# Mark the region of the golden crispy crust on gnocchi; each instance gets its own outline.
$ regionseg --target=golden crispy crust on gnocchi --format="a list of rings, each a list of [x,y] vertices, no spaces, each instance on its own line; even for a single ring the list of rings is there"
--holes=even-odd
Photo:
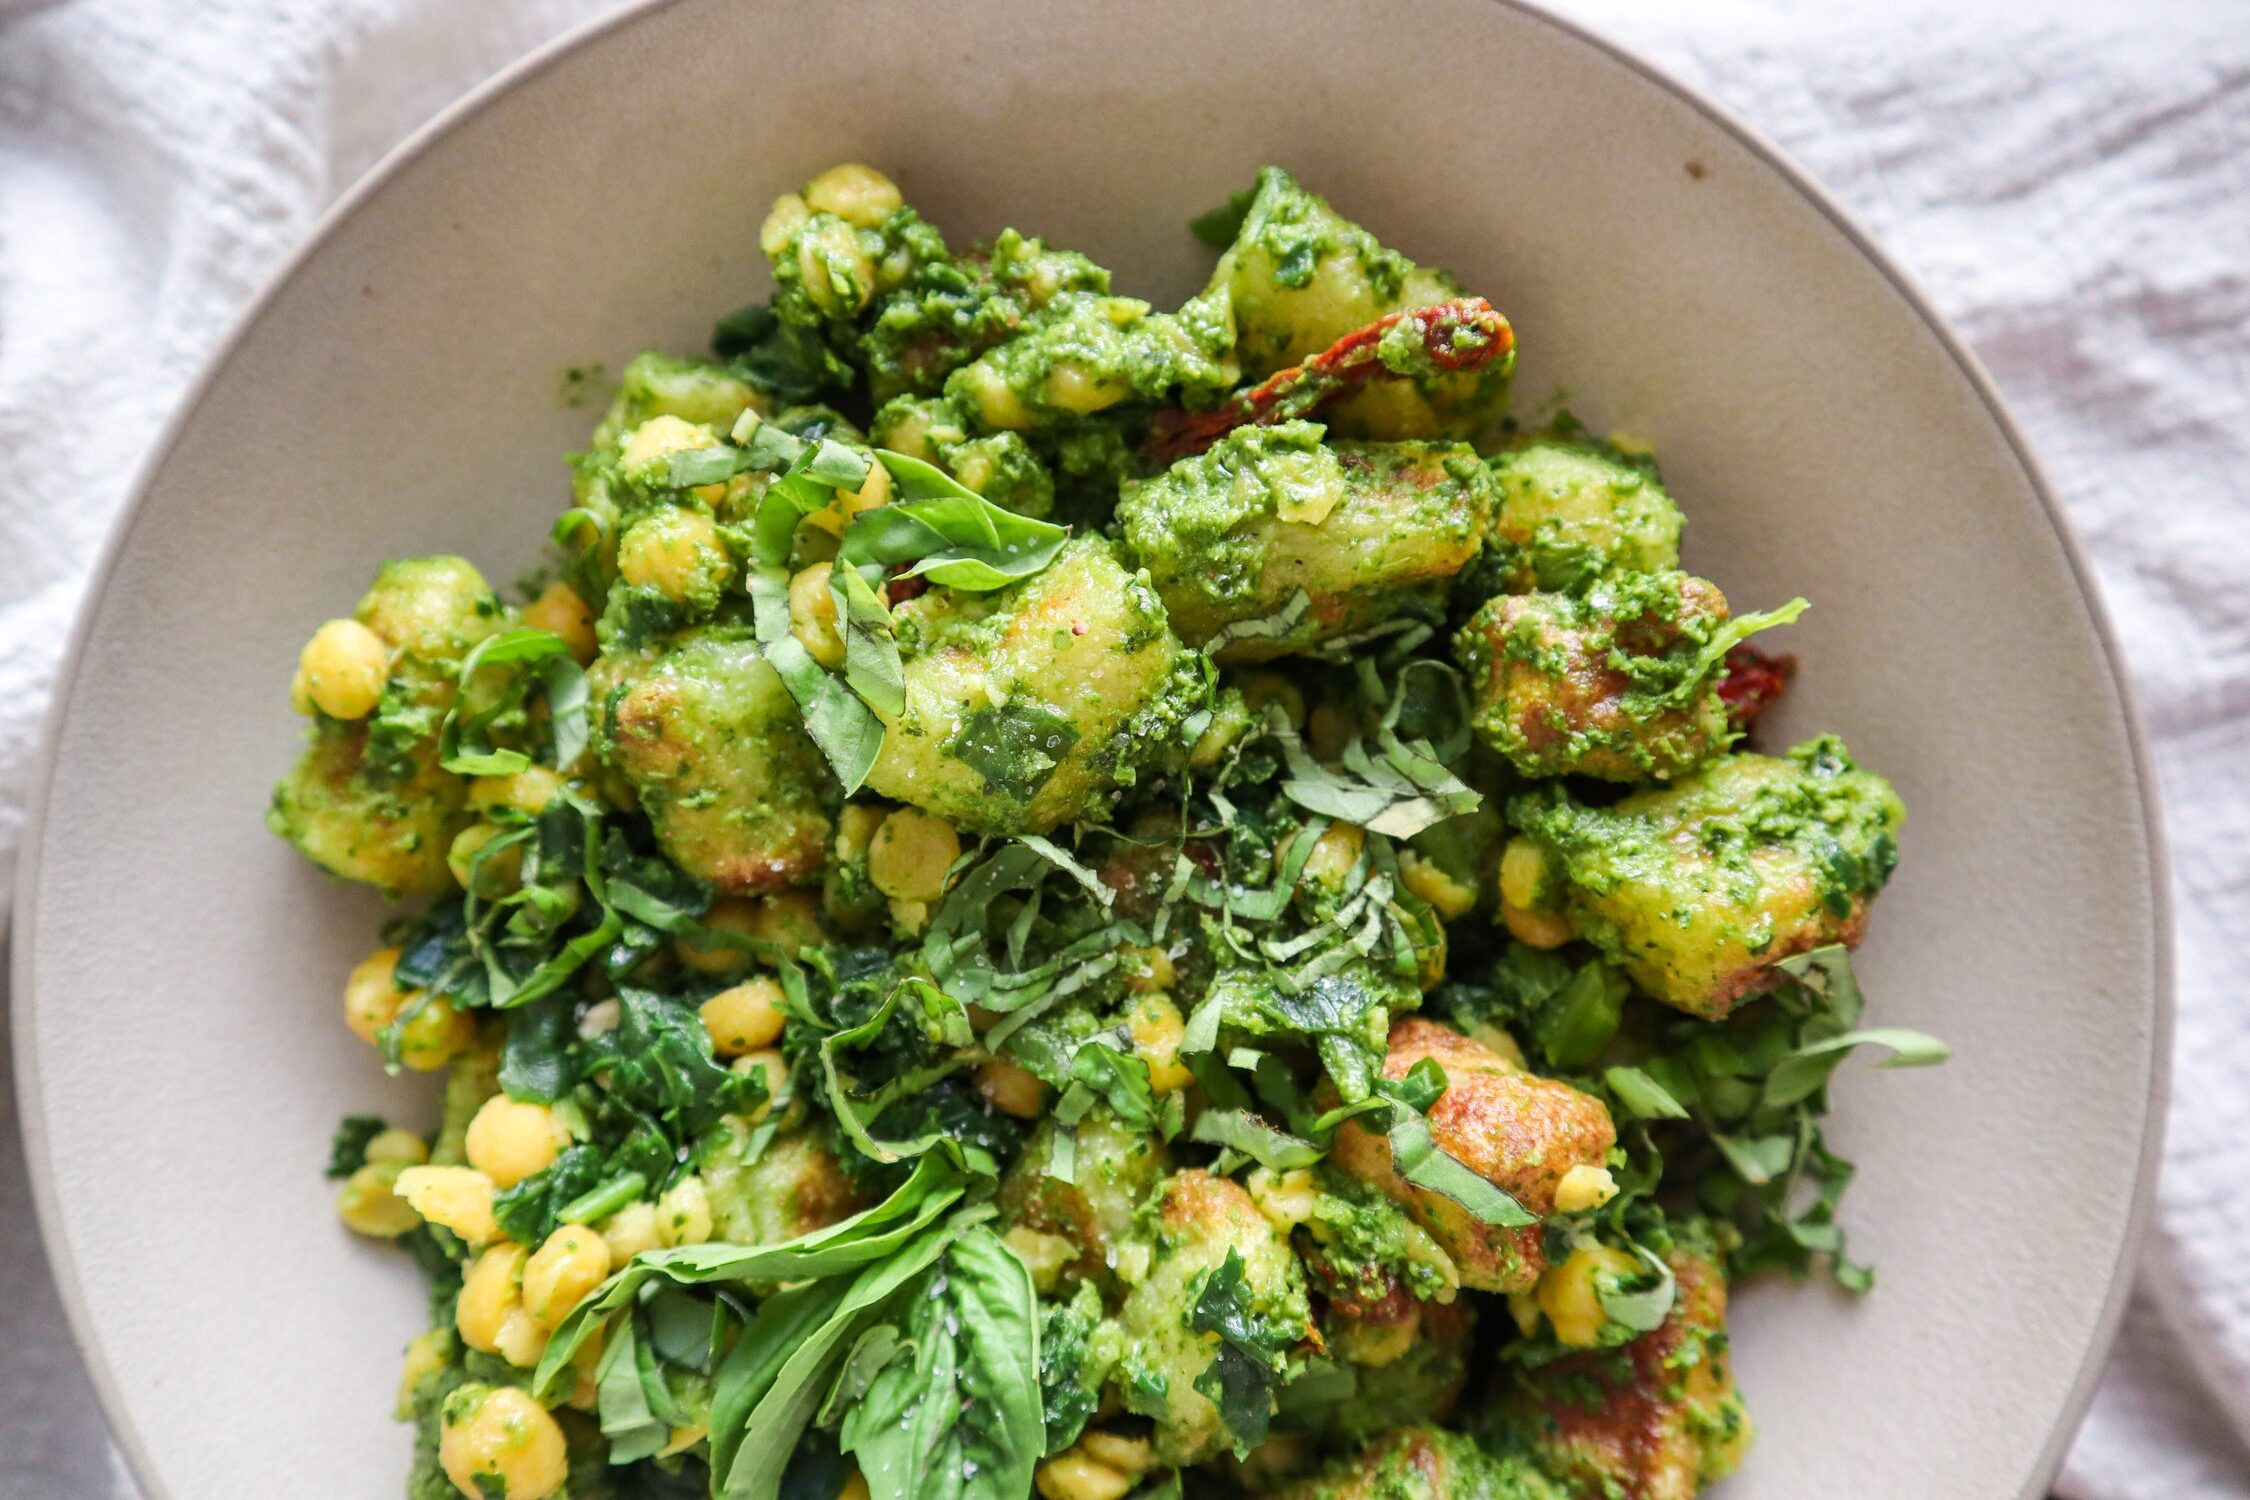
[[[1393,1024],[1383,1070],[1385,1078],[1399,1079],[1424,1058],[1434,1059],[1445,1071],[1449,1087],[1429,1112],[1430,1131],[1440,1147],[1542,1217],[1553,1210],[1556,1186],[1574,1165],[1600,1165],[1616,1140],[1614,1123],[1603,1103],[1562,1083],[1529,1074],[1489,1048],[1433,1021],[1411,1016]],[[1539,1225],[1505,1229],[1483,1224],[1454,1202],[1406,1183],[1395,1171],[1387,1138],[1347,1121],[1333,1151],[1337,1166],[1401,1203],[1456,1261],[1463,1285],[1487,1292],[1527,1291],[1547,1264]]]

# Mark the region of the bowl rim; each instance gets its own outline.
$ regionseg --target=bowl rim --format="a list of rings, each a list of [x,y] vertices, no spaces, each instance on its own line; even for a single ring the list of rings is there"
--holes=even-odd
[[[31,778],[9,927],[9,1032],[19,1127],[40,1237],[68,1327],[99,1403],[109,1436],[145,1500],[179,1500],[158,1470],[111,1371],[64,1234],[38,1069],[30,933],[37,919],[36,890],[61,738],[95,619],[156,478],[240,345],[284,289],[368,200],[444,137],[529,79],[676,0],[627,0],[614,9],[567,29],[485,78],[398,141],[327,207],[227,324],[146,451],[89,570],[52,686]],[[2161,795],[2134,683],[2095,570],[2040,463],[1990,375],[1922,288],[1835,197],[1775,143],[1717,99],[1579,20],[1556,13],[1546,0],[1486,0],[1606,57],[1698,113],[1753,155],[1827,220],[1886,280],[1964,378],[2022,470],[2058,542],[2099,643],[2120,708],[2150,860],[2152,986],[2151,1051],[2139,1160],[2125,1227],[2093,1333],[2044,1445],[2027,1471],[2017,1500],[2045,1497],[2084,1416],[2121,1327],[2153,1211],[2169,1101],[2176,1000],[2171,865]]]

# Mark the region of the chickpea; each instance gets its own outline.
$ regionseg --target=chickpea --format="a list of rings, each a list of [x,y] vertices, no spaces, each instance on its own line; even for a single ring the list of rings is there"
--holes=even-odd
[[[868,875],[874,886],[888,896],[901,901],[935,902],[944,893],[951,868],[961,853],[960,839],[952,823],[908,806],[890,814],[876,831],[868,852]]]
[[[848,864],[864,855],[872,843],[875,834],[887,815],[884,809],[854,802],[842,808],[837,819],[834,841],[834,859],[837,864]]]
[[[743,948],[683,935],[673,940],[673,952],[683,966],[700,973],[720,975],[737,974],[749,969],[755,961],[753,955]],[[757,936],[760,923],[759,902],[744,898],[723,897],[713,903],[701,920],[703,926],[715,932],[744,936]]]
[[[1241,680],[1240,688],[1245,705],[1254,716],[1261,716],[1268,703],[1279,704],[1293,726],[1301,728],[1306,723],[1307,709],[1303,693],[1294,683],[1277,673],[1267,671],[1249,674]]]
[[[403,1167],[397,1163],[369,1163],[354,1171],[341,1186],[336,1200],[339,1218],[353,1232],[373,1238],[396,1238],[416,1228],[422,1222],[415,1210],[395,1193],[394,1185]]]
[[[1571,1167],[1558,1182],[1554,1197],[1554,1207],[1559,1213],[1576,1214],[1599,1208],[1616,1196],[1618,1188],[1613,1176],[1606,1168],[1586,1163],[1581,1163]]]
[[[390,1023],[411,995],[395,986],[395,970],[402,953],[397,947],[385,947],[371,954],[354,967],[347,978],[344,993],[345,1018],[349,1029],[369,1045],[377,1045],[380,1031]]]
[[[620,452],[620,464],[632,477],[643,479],[664,477],[653,472],[659,461],[668,461],[672,454],[717,446],[717,441],[708,430],[677,415],[666,414],[652,417],[624,436]]]
[[[834,566],[829,562],[818,562],[793,574],[787,590],[792,635],[820,665],[832,669],[843,666],[847,650],[839,630],[838,612],[830,584]]]
[[[1430,906],[1440,919],[1447,922],[1458,921],[1475,909],[1478,894],[1473,884],[1458,879],[1438,865],[1412,850],[1401,850],[1399,857],[1400,878],[1407,889]]]
[[[409,1002],[419,1001],[419,1009],[396,1024],[396,1038],[400,1063],[409,1070],[428,1072],[443,1067],[475,1044],[476,1022],[467,1012],[457,1010],[442,997],[424,997],[425,992],[415,991],[401,998]]]
[[[1147,1442],[1099,1432],[1086,1432],[1073,1447],[1041,1464],[1035,1474],[1035,1485],[1045,1500],[1121,1500],[1153,1465],[1153,1454]]]
[[[321,713],[340,720],[359,720],[374,712],[388,677],[390,648],[373,630],[353,619],[334,619],[322,624],[303,648],[299,660],[299,673],[305,696]]]
[[[1151,1089],[1159,1095],[1184,1090],[1194,1081],[1191,1071],[1177,1058],[1185,1028],[1184,1019],[1169,996],[1160,992],[1137,995],[1128,1013],[1127,1024],[1137,1054],[1147,1065]]]
[[[815,177],[804,189],[803,201],[811,211],[832,214],[864,230],[877,228],[904,204],[898,186],[879,171],[859,163],[845,163],[830,168]]]
[[[698,1012],[719,1056],[736,1057],[770,1047],[780,1038],[785,1024],[784,994],[778,982],[767,976],[758,976],[709,997]]]
[[[564,778],[552,768],[533,765],[510,775],[477,777],[470,782],[468,801],[470,808],[481,815],[502,807],[513,809],[529,816],[538,816],[565,788]]]
[[[542,1326],[551,1330],[558,1326],[573,1308],[603,1282],[610,1270],[610,1250],[604,1238],[589,1227],[566,1225],[558,1227],[524,1265],[521,1284],[523,1305]]]
[[[985,426],[1001,430],[1022,430],[1034,425],[1034,415],[998,369],[987,360],[980,360],[966,368],[963,377]]]
[[[1346,1322],[1338,1329],[1333,1346],[1338,1356],[1351,1363],[1376,1369],[1394,1363],[1413,1349],[1419,1337],[1422,1319],[1418,1305],[1409,1303],[1404,1316],[1388,1322]]]
[[[733,576],[733,561],[720,538],[715,520],[700,511],[674,507],[657,511],[635,522],[624,533],[619,542],[619,573],[629,585],[651,588],[673,602],[712,601]]]
[[[477,1023],[438,996],[427,996],[420,990],[401,990],[396,981],[399,949],[377,949],[357,963],[344,983],[344,1023],[366,1046],[380,1046],[383,1031],[411,1006],[415,1012],[398,1026],[398,1060],[420,1074],[446,1065],[477,1040]]]
[[[1360,858],[1364,847],[1364,830],[1357,825],[1338,822],[1331,824],[1320,834],[1301,872],[1301,880],[1332,889],[1341,888]]]
[[[528,1256],[525,1246],[503,1241],[483,1251],[468,1267],[455,1304],[455,1327],[469,1347],[488,1353],[499,1352],[499,1340],[508,1315],[520,1306],[522,1276]]]
[[[416,1393],[425,1382],[441,1374],[449,1363],[449,1335],[442,1329],[433,1328],[414,1338],[407,1346],[394,1406],[394,1418],[401,1421],[412,1421]]]
[[[457,1166],[419,1166],[402,1169],[393,1188],[425,1221],[442,1226],[472,1245],[486,1244],[501,1238],[493,1211],[494,1186],[490,1178],[472,1168]]]
[[[656,1232],[660,1243],[667,1248],[706,1243],[712,1235],[712,1218],[706,1186],[700,1176],[690,1174],[682,1178],[662,1194],[656,1206]]]
[[[479,859],[480,852],[503,831],[491,823],[473,823],[456,835],[448,850],[447,865],[457,885],[486,899],[496,898],[516,889],[521,884],[522,844],[519,840]]]
[[[594,614],[570,585],[559,580],[551,583],[521,611],[521,623],[529,627],[547,631],[561,638],[570,654],[582,666],[589,664],[598,652]]]
[[[395,1164],[403,1167],[424,1164],[429,1158],[429,1147],[422,1137],[404,1129],[390,1128],[380,1132],[370,1140],[363,1154],[363,1160],[369,1164]]]
[[[778,257],[796,231],[809,220],[812,210],[803,196],[792,193],[776,199],[759,230],[759,242],[762,253],[770,259]]]
[[[1545,854],[1527,838],[1512,838],[1503,851],[1499,875],[1501,917],[1511,935],[1534,948],[1555,948],[1569,941],[1573,935],[1567,920],[1553,910]]]
[[[918,901],[906,901],[891,897],[887,904],[892,923],[897,935],[911,937],[919,935],[927,926],[930,914],[930,903]]]
[[[757,903],[750,916],[749,934],[775,946],[790,957],[797,957],[806,947],[824,943],[827,937],[820,924],[820,909],[817,897],[800,890],[791,890],[775,894]]]
[[[630,1204],[603,1220],[598,1227],[608,1248],[612,1266],[622,1266],[640,1254],[660,1247],[657,1210],[654,1204],[643,1201]]]
[[[470,1165],[487,1176],[497,1188],[509,1188],[552,1165],[570,1138],[567,1130],[551,1109],[541,1104],[513,1100],[498,1093],[483,1103],[466,1128],[465,1150]]]
[[[567,1445],[559,1424],[529,1393],[517,1388],[469,1384],[456,1389],[444,1402],[439,1450],[439,1464],[458,1490],[470,1500],[547,1500],[564,1485],[568,1470]]]
[[[847,317],[854,316],[866,306],[875,289],[875,265],[861,245],[855,226],[837,216],[810,217],[796,236],[796,262],[804,290],[814,306],[822,312]]]
[[[1302,1168],[1277,1173],[1270,1168],[1257,1167],[1245,1178],[1245,1186],[1262,1215],[1284,1234],[1313,1219],[1318,1197],[1317,1179],[1311,1170]]]
[[[1604,1272],[1617,1276],[1631,1275],[1638,1267],[1638,1261],[1630,1253],[1589,1240],[1575,1247],[1565,1261],[1544,1271],[1535,1290],[1536,1303],[1552,1328],[1558,1342],[1570,1348],[1595,1348],[1607,1318],[1600,1304],[1596,1277]]]
[[[742,1075],[756,1072],[762,1075],[767,1092],[767,1101],[750,1114],[753,1121],[764,1119],[776,1103],[786,1100],[789,1092],[789,1069],[782,1052],[775,1048],[768,1048],[737,1057],[730,1065],[732,1071]]]
[[[1127,947],[1122,954],[1123,983],[1128,992],[1138,994],[1168,992],[1176,980],[1176,967],[1171,957],[1162,949],[1153,947]]]
[[[994,1056],[981,1064],[974,1074],[976,1087],[990,1105],[1004,1113],[1022,1119],[1034,1119],[1041,1115],[1046,1087],[1038,1077],[1014,1062]]]
[[[1057,363],[1049,373],[1043,393],[1045,404],[1079,414],[1089,414],[1117,404],[1128,392],[1117,382],[1096,375],[1077,362],[1065,360]]]
[[[1079,1257],[1079,1248],[1068,1238],[1018,1225],[1008,1230],[1002,1238],[1025,1264],[1037,1289],[1043,1294],[1052,1291],[1066,1268]]]
[[[1340,759],[1346,747],[1359,734],[1360,726],[1356,716],[1348,710],[1329,703],[1314,706],[1305,722],[1305,735],[1308,747],[1315,759],[1324,763],[1331,763]]]
[[[536,1366],[544,1352],[550,1336],[549,1331],[521,1304],[510,1308],[503,1320],[495,1341],[495,1351],[514,1366],[527,1369]]]
[[[863,1474],[855,1465],[851,1469],[838,1493],[837,1500],[871,1500],[871,1493],[868,1483]]]

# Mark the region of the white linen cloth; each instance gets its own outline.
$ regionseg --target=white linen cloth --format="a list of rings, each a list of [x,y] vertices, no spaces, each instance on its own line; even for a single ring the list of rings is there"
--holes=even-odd
[[[2250,26],[2227,0],[1964,7],[1960,0],[1905,0],[1843,9],[1778,0],[1562,0],[1561,9],[1710,91],[1806,164],[1915,273],[2000,380],[2093,554],[2132,661],[2169,802],[2180,938],[2178,1061],[2160,1206],[2126,1333],[2057,1489],[2068,1500],[2250,1500],[2250,1125],[2250,582]],[[608,6],[607,0],[78,0],[0,21],[0,913],[49,680],[93,554],[160,423],[229,320],[336,193],[433,111],[521,52]],[[32,1227],[4,1069],[0,1069],[0,1500],[129,1497],[63,1330]]]

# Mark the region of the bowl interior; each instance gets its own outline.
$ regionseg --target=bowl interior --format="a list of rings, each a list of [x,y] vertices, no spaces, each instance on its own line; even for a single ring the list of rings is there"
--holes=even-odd
[[[1690,516],[1689,560],[1747,608],[1807,593],[1815,607],[1789,637],[1804,666],[1769,743],[1832,729],[1898,784],[1911,809],[1902,866],[1862,956],[1873,1020],[1938,1031],[1957,1048],[1944,1070],[1840,1080],[1834,1135],[1862,1166],[1848,1209],[1855,1249],[1881,1266],[1873,1297],[1762,1284],[1738,1299],[1738,1374],[1764,1435],[1730,1496],[2016,1495],[2037,1489],[2112,1314],[2151,1132],[2163,966],[2150,826],[2114,669],[2065,543],[1999,416],[1907,295],[1823,208],[1729,127],[1644,72],[1548,21],[1486,0],[1303,1],[1280,26],[1266,9],[1191,1],[979,0],[944,8],[678,0],[560,53],[466,112],[367,190],[277,290],[213,374],[124,534],[78,651],[17,930],[19,1045],[43,1203],[76,1317],[126,1445],[153,1497],[319,1491],[346,1500],[399,1495],[409,1439],[388,1417],[400,1350],[423,1316],[412,1269],[336,1225],[319,1171],[336,1116],[367,1108],[422,1119],[416,1083],[387,1081],[337,1021],[341,976],[370,944],[377,903],[315,874],[261,827],[267,791],[298,734],[284,692],[298,644],[391,554],[460,550],[502,583],[533,563],[595,409],[566,404],[564,371],[652,346],[699,350],[713,317],[765,291],[754,231],[770,198],[834,159],[881,163],[956,238],[1017,224],[1115,266],[1119,288],[1168,303],[1199,283],[1209,259],[1181,224],[1277,159],[1416,258],[1447,265],[1509,312],[1524,346],[1519,411],[1564,392],[1588,423],[1652,439]]]

